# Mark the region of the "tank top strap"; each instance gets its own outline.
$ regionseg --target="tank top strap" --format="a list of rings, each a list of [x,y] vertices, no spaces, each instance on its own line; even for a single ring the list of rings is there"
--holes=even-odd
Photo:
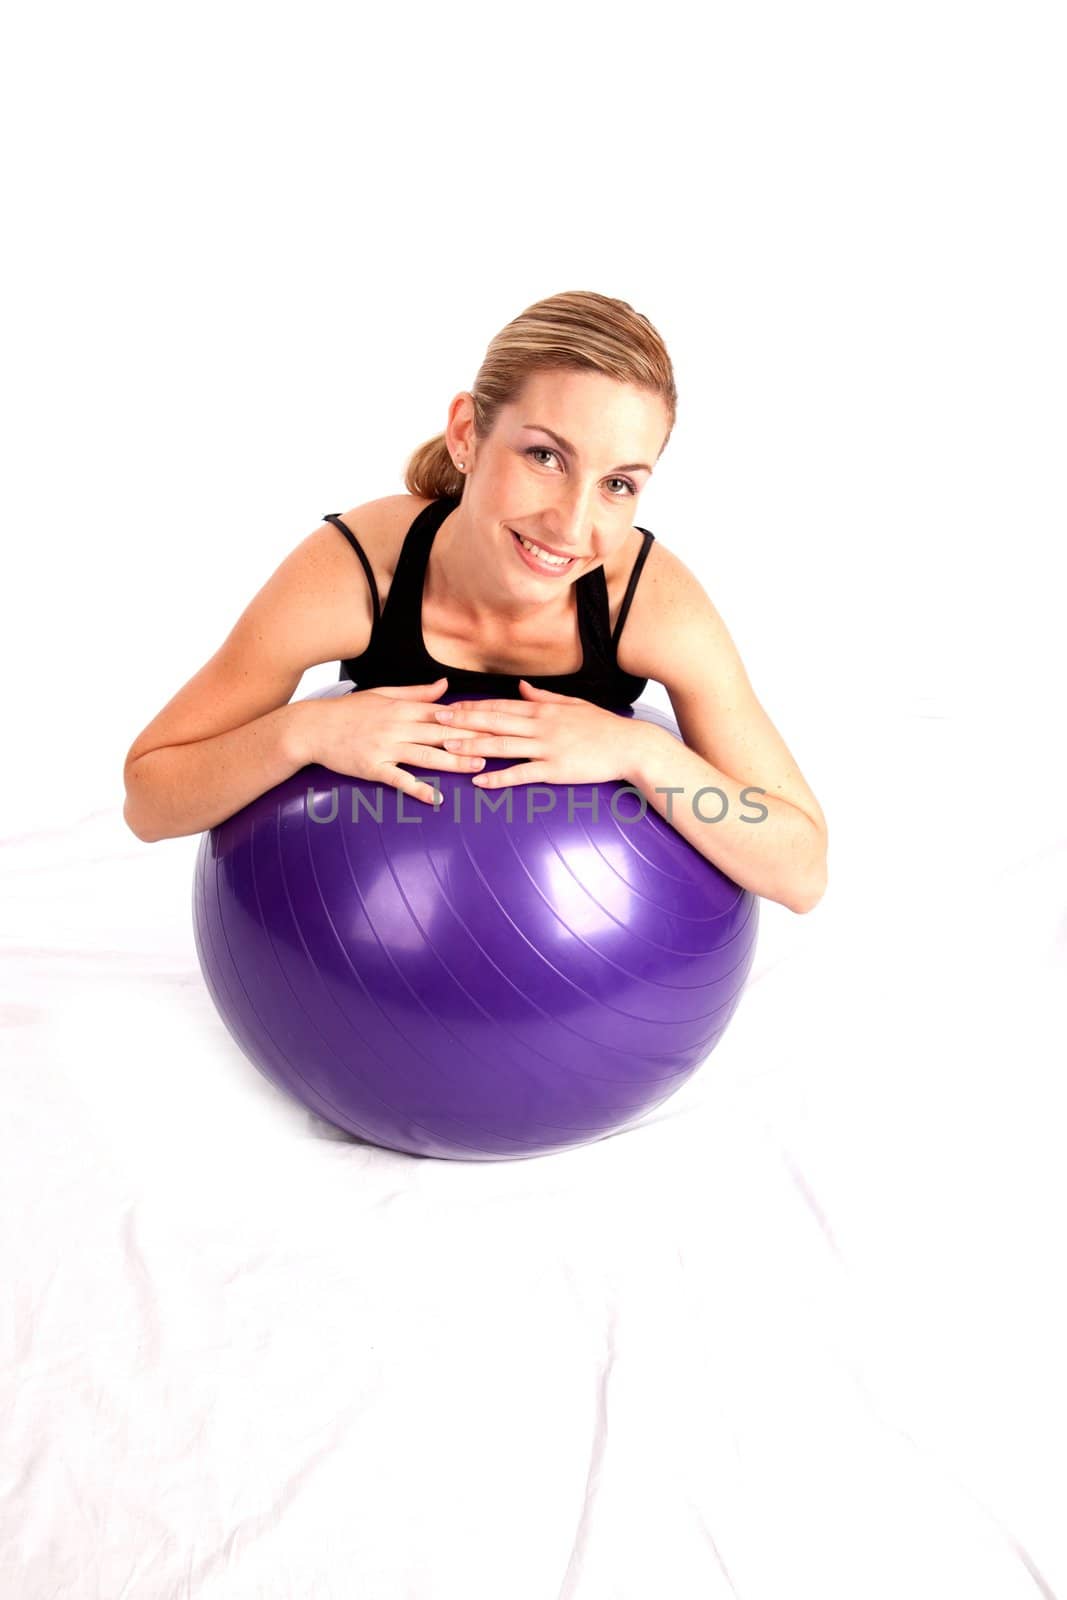
[[[414,517],[401,546],[384,605],[380,605],[371,570],[366,571],[375,599],[376,626],[365,652],[340,663],[339,678],[369,689],[384,683],[422,683],[446,673],[454,691],[519,699],[518,675],[477,672],[440,663],[429,655],[422,632],[422,599],[431,546],[440,525],[461,500],[447,494],[428,502]],[[615,652],[653,536],[650,530],[638,527],[645,539],[632,568],[615,628],[611,629],[609,596],[603,564],[580,577],[575,583],[578,626],[583,652],[579,670],[564,674],[525,674],[532,682],[612,708],[630,705],[643,693],[648,680],[620,670]],[[369,569],[355,537],[335,513],[326,518],[340,529]]]
[[[459,502],[456,497],[442,496],[429,503],[414,518],[403,541],[382,616],[388,618],[392,633],[398,637],[420,639],[423,590],[431,546],[438,527]]]
[[[649,553],[654,534],[648,529],[636,525],[643,536],[643,543],[634,563],[611,639],[612,648],[617,648],[618,641],[628,614],[643,567]]]
[[[322,520],[328,522],[337,528],[349,542],[362,563],[369,585],[373,606],[373,626],[377,626],[381,613],[379,595],[372,567],[366,554],[357,538],[347,526],[338,513],[326,513]]]

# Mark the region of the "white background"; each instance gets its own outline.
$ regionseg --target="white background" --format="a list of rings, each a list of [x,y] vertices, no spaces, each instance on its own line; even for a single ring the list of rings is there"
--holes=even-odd
[[[20,1597],[547,1596],[925,1596],[1065,1593],[1062,1320],[1064,831],[1065,54],[1057,5],[927,4],[680,7],[36,6],[5,22],[0,87],[5,154],[2,360],[4,1033],[9,1128],[0,1183],[7,1301],[0,1569]],[[188,911],[195,838],[142,845],[122,825],[122,761],[132,739],[217,648],[253,593],[325,513],[400,490],[407,454],[439,429],[497,329],[537,298],[583,287],[626,299],[660,329],[675,362],[680,404],[673,438],[634,514],[700,576],[831,823],[830,890],[809,918],[765,904],[754,984],[714,1061],[646,1130],[543,1164],[420,1163],[331,1141],[236,1056],[199,982]]]
[[[9,534],[3,634],[8,749],[16,759],[2,807],[12,826],[121,798],[121,763],[136,734],[215,650],[252,595],[324,513],[399,490],[409,451],[443,426],[450,397],[471,383],[489,338],[528,303],[562,289],[591,288],[626,299],[655,323],[673,356],[680,398],[676,432],[634,515],[696,570],[730,626],[758,690],[818,793],[830,731],[893,708],[1015,716],[1062,675],[1058,558],[1064,531],[1065,257],[1058,8],[1050,5],[714,7],[699,34],[678,6],[375,12],[192,4],[178,16],[108,4],[89,10],[45,5],[9,23],[3,98],[7,140],[3,513]],[[1002,765],[994,741],[975,789],[1020,812],[1040,773]],[[910,782],[888,759],[884,782]]]

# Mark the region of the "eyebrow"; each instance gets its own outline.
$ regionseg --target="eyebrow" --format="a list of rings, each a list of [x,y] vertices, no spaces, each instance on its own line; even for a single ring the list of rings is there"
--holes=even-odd
[[[523,427],[538,429],[552,438],[557,445],[566,452],[575,457],[578,453],[574,446],[564,438],[542,424],[532,423],[522,423]],[[645,470],[651,474],[653,469],[646,463],[631,463],[610,469],[617,472]]]

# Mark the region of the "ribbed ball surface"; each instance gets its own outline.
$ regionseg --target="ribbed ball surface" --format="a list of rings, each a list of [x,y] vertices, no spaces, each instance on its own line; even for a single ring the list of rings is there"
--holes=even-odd
[[[436,780],[445,798],[437,811],[392,789],[310,765],[202,837],[195,870],[193,909],[197,952],[213,1002],[237,1043],[266,1078],[329,1121],[376,1144],[415,1154],[469,1160],[518,1159],[597,1139],[638,1118],[677,1091],[715,1046],[736,1007],[754,955],[759,901],[719,871],[625,785],[618,783],[476,789],[468,775],[410,769]],[[631,713],[678,732],[671,717],[639,703]],[[487,760],[485,772],[515,765],[510,760]]]

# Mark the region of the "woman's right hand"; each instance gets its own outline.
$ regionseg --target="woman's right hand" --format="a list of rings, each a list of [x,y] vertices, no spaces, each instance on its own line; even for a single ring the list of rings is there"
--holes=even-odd
[[[341,775],[388,784],[424,802],[436,804],[438,790],[399,767],[400,761],[444,771],[474,772],[483,768],[485,759],[444,751],[442,742],[453,735],[448,725],[434,721],[435,704],[448,687],[447,678],[425,685],[383,686],[305,704],[315,705],[315,721],[309,726],[307,761],[316,762]]]

